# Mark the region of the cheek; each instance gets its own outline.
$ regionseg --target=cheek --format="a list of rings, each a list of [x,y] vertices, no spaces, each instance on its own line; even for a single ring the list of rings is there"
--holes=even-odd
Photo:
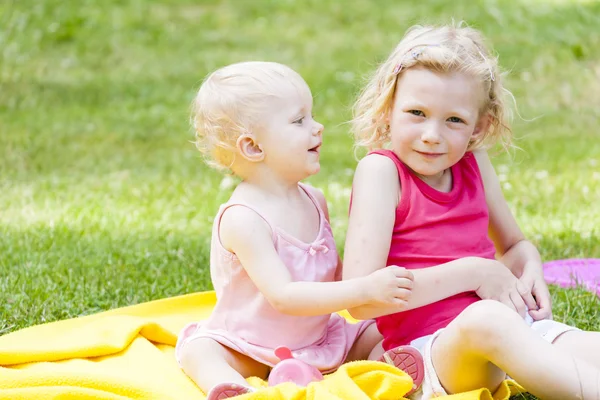
[[[466,130],[459,132],[451,132],[447,135],[447,139],[453,148],[458,150],[462,150],[467,148],[471,137],[471,131]]]
[[[397,129],[401,127],[404,127],[410,123],[409,116],[405,113],[393,113],[390,119],[390,126],[393,130],[395,128]]]
[[[390,126],[392,139],[392,142],[396,142],[400,143],[411,142],[421,136],[421,130],[418,125],[406,118],[394,120]]]

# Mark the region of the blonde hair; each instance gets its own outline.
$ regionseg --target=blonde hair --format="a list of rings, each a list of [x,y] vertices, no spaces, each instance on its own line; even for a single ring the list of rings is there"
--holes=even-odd
[[[208,75],[201,85],[192,103],[192,115],[191,120],[195,135],[195,143],[197,148],[203,155],[207,164],[218,169],[231,169],[235,159],[237,139],[242,135],[261,129],[264,116],[268,110],[268,104],[264,101],[270,97],[279,97],[282,92],[282,85],[291,85],[299,91],[306,90],[307,86],[299,74],[287,66],[278,63],[257,61],[232,64],[219,69]]]
[[[392,108],[398,77],[409,68],[419,66],[435,72],[445,73],[456,72],[466,73],[481,81],[484,89],[484,103],[480,111],[489,115],[491,124],[488,130],[471,141],[467,150],[470,151],[498,143],[502,144],[505,149],[510,147],[512,136],[508,123],[510,113],[506,106],[504,94],[513,95],[502,86],[497,59],[491,55],[484,42],[484,38],[479,31],[459,24],[438,27],[428,26],[415,26],[411,27],[389,57],[377,69],[360,94],[354,106],[352,125],[355,142],[355,146],[369,149],[382,148],[390,139],[389,127],[385,120]]]

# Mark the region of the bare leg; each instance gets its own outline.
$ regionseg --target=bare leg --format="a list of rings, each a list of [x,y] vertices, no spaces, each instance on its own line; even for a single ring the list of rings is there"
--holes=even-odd
[[[245,387],[249,386],[245,378],[251,376],[255,376],[265,379],[269,371],[269,367],[258,362],[248,357],[223,346],[214,340],[207,338],[200,338],[190,342],[182,349],[181,360],[181,364],[185,373],[206,393],[215,386],[220,383],[226,382],[238,384]]]
[[[598,368],[600,368],[600,332],[570,331],[561,335],[552,343],[557,347],[566,351],[578,358],[584,360]]]
[[[357,339],[350,350],[345,361],[346,362],[358,360],[364,360],[368,359],[373,349],[382,341],[383,337],[379,332],[377,328],[375,322],[369,326],[365,330]]]
[[[379,341],[372,350],[368,357],[369,360],[378,360],[381,358],[384,353],[383,344],[383,340]]]
[[[490,301],[481,301],[468,308],[458,317],[439,335],[432,348],[432,358],[435,369],[441,383],[448,392],[455,393],[486,387],[493,392],[505,377],[504,371],[535,395],[543,399],[573,399],[596,400],[600,399],[600,370],[586,361],[574,357],[562,349],[547,342],[533,331],[518,314],[498,302]]]

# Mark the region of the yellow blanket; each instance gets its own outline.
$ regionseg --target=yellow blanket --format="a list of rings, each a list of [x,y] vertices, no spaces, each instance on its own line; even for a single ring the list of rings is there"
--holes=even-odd
[[[134,399],[203,399],[204,395],[180,369],[174,358],[174,348],[179,330],[188,322],[207,318],[215,302],[214,292],[204,292],[159,300],[78,318],[31,327],[0,337],[0,399],[104,399],[117,400]],[[286,399],[290,400],[313,399],[401,399],[411,385],[410,378],[400,371],[383,363],[367,361],[344,364],[338,371],[327,376],[324,381],[311,384],[308,388],[299,388],[291,384],[284,384],[241,397],[239,399]],[[454,400],[492,399],[488,390],[481,390],[445,397]],[[506,382],[493,397],[496,400],[509,398],[511,390],[518,391],[518,387]],[[265,381],[250,378],[249,382],[255,386],[267,387]]]

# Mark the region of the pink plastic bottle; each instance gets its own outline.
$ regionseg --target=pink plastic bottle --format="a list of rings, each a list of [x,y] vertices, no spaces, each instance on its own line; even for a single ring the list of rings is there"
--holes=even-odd
[[[269,386],[274,386],[280,383],[287,382],[291,382],[299,386],[307,386],[309,383],[322,380],[323,376],[319,370],[313,366],[294,358],[290,349],[283,346],[281,346],[275,349],[275,354],[280,360],[280,362],[276,364],[269,375],[268,380]]]

